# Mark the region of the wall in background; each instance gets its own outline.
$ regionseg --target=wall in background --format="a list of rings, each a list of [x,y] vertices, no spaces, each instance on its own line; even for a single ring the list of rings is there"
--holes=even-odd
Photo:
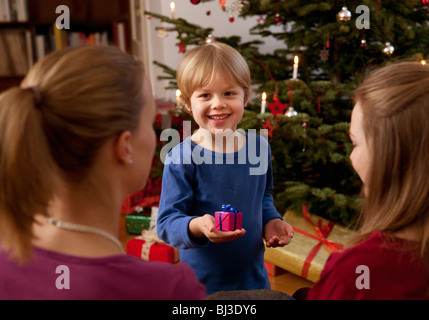
[[[251,41],[257,39],[264,41],[265,44],[260,46],[260,53],[269,53],[274,51],[275,49],[284,47],[284,44],[271,37],[262,39],[257,36],[249,35],[249,29],[256,25],[258,17],[245,18],[235,17],[235,21],[231,24],[228,13],[222,10],[219,5],[219,1],[215,0],[210,2],[201,2],[197,5],[192,4],[189,0],[175,0],[175,17],[185,19],[190,23],[198,25],[205,28],[214,28],[213,36],[224,37],[235,35],[241,37],[243,42]],[[146,19],[149,46],[147,52],[149,62],[156,60],[167,65],[175,70],[183,54],[180,53],[176,44],[178,42],[176,32],[170,32],[168,36],[164,38],[160,38],[155,28],[162,26],[169,27],[169,25],[155,18],[150,20]],[[165,90],[166,82],[157,80],[157,76],[162,75],[162,69],[150,63],[150,65],[146,67],[151,80],[155,97],[175,100],[175,91],[171,90]],[[167,16],[171,16],[170,7],[170,0],[145,0],[146,10],[152,12]],[[275,32],[282,32],[284,26],[282,24],[274,29]],[[207,11],[210,11],[210,15],[206,15]]]

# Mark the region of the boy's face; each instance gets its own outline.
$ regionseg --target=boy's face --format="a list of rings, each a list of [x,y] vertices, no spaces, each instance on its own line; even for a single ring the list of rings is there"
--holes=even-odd
[[[222,76],[216,75],[211,82],[207,85],[194,91],[190,99],[190,104],[186,105],[187,110],[190,111],[194,119],[201,129],[209,130],[212,135],[228,129],[235,131],[238,124],[241,120],[244,112],[244,108],[247,103],[245,99],[244,89],[238,85],[230,82]]]

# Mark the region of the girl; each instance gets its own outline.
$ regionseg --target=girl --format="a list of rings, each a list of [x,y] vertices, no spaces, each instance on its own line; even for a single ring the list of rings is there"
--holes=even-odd
[[[356,245],[341,253],[333,253],[327,262],[320,279],[308,293],[308,299],[428,299],[429,233],[429,128],[427,124],[429,120],[429,68],[416,62],[403,62],[385,67],[371,74],[355,92],[356,104],[351,117],[350,135],[354,148],[350,156],[353,166],[363,182],[363,204],[355,241]]]

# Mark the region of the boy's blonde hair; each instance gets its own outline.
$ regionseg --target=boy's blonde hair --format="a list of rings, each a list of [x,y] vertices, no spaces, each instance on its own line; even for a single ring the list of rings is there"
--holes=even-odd
[[[428,250],[429,246],[429,105],[429,67],[416,62],[402,62],[384,67],[369,75],[355,93],[355,100],[360,103],[363,114],[363,128],[368,146],[370,161],[366,184],[362,211],[358,225],[357,242],[367,238],[373,231],[377,230],[392,234],[411,226],[417,230],[416,236],[419,241],[422,256],[429,262]]]
[[[78,183],[83,180],[102,147],[113,137],[127,130],[133,131],[138,128],[141,111],[144,103],[143,90],[143,67],[130,56],[113,47],[92,46],[68,49],[50,54],[40,61],[31,69],[20,87],[11,88],[0,95],[0,246],[17,260],[22,262],[31,256],[32,227],[36,214],[47,214],[46,209],[55,192],[65,178]],[[25,89],[30,86],[37,88],[33,90]]]
[[[244,92],[244,100],[247,102],[251,93],[251,79],[249,67],[241,54],[229,45],[218,42],[212,43],[197,47],[190,50],[186,53],[180,62],[177,71],[177,82],[182,94],[182,98],[185,104],[190,104],[190,99],[194,91],[210,83],[216,74],[220,74],[232,83],[236,84],[243,88]]]

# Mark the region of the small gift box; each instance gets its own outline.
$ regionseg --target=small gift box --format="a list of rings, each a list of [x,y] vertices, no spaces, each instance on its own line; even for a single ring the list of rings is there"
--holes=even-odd
[[[144,230],[140,236],[128,241],[126,247],[126,251],[128,255],[132,255],[147,261],[158,261],[171,263],[175,263],[179,262],[179,250],[167,244],[161,240],[157,237],[154,231]]]
[[[147,208],[143,208],[139,206],[135,206],[131,214],[125,216],[126,222],[126,232],[129,234],[141,234],[143,230],[150,230],[154,228],[156,223],[158,212],[158,207]]]
[[[284,247],[270,248],[266,248],[264,257],[265,261],[295,274],[313,282],[317,282],[330,254],[334,252],[339,252],[343,250],[344,246],[353,235],[353,231],[317,216],[310,214],[307,206],[303,206],[303,216],[299,215],[293,212],[289,211],[284,215],[284,220],[293,226],[295,231],[294,237],[290,243]]]
[[[144,216],[140,215],[128,215],[124,218],[126,218],[126,232],[129,234],[140,234],[144,230],[149,230],[151,222],[151,217]]]
[[[233,231],[238,229],[242,229],[242,220],[243,214],[236,209],[231,207],[230,205],[222,205],[222,212],[215,212],[215,226],[216,230],[225,231]]]

